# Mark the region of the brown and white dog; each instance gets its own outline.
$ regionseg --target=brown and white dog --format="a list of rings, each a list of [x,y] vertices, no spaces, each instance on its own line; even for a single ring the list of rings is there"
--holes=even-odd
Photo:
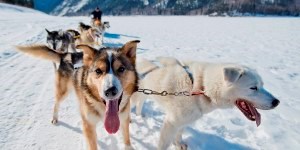
[[[100,43],[97,41],[101,34],[95,29],[89,29],[80,33],[78,31],[70,29],[65,31],[61,30],[55,31],[50,31],[46,29],[47,33],[47,43],[49,48],[58,53],[62,54],[79,52],[78,48],[76,51],[76,45],[84,44],[86,45],[93,46],[97,46],[102,43]],[[56,71],[59,66],[60,61],[57,63],[53,62]]]
[[[91,46],[92,47],[98,47],[102,45],[103,43],[103,36],[101,32],[101,31],[88,25],[82,24],[84,23],[80,23],[78,28],[80,32],[80,36],[76,39],[76,43],[74,44],[78,45],[82,44]]]
[[[22,46],[16,47],[20,51],[29,54],[33,56],[61,63],[60,67],[56,73],[56,96],[52,123],[55,124],[58,120],[58,111],[60,103],[64,100],[70,90],[72,82],[79,100],[81,116],[82,117],[84,134],[86,138],[89,150],[96,150],[97,146],[96,125],[100,120],[104,120],[104,125],[107,132],[111,134],[116,133],[121,125],[122,132],[124,139],[125,149],[132,149],[129,136],[130,108],[130,103],[129,99],[133,92],[137,91],[137,85],[138,79],[135,67],[136,55],[136,50],[138,41],[132,41],[127,43],[121,48],[103,48],[98,50],[86,45],[78,45],[77,48],[83,50],[83,53],[75,53],[59,54],[45,46],[30,46],[26,47]],[[84,65],[77,70],[73,68],[75,63],[82,60]]]
[[[81,22],[80,22],[78,27],[81,34],[83,34],[87,35],[86,37],[82,36],[81,38],[86,39],[92,39],[96,42],[93,43],[93,45],[89,44],[87,45],[94,46],[99,46],[103,45],[103,41],[105,32],[106,29],[110,27],[109,22],[100,23],[99,25],[95,25],[91,26],[85,24]]]

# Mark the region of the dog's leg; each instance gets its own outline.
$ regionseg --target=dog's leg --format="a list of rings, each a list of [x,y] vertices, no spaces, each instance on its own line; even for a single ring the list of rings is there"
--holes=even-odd
[[[145,97],[140,93],[136,92],[131,96],[130,101],[132,105],[132,107],[136,106],[136,115],[140,116],[142,114],[142,110],[145,99]]]
[[[137,100],[136,109],[136,113],[137,115],[142,116],[142,110],[145,99],[141,98],[140,98],[138,99]],[[144,96],[139,96],[142,97]]]
[[[52,124],[56,124],[58,120],[58,114],[60,103],[64,100],[68,93],[70,87],[71,77],[66,77],[62,76],[60,72],[58,71],[56,71],[56,88],[55,103],[54,107],[53,116]]]
[[[186,144],[182,142],[182,135],[184,128],[180,128],[182,129],[179,129],[176,136],[175,143],[174,143],[176,147],[177,150],[187,150],[187,145]]]
[[[130,100],[125,107],[120,117],[121,117],[121,125],[123,137],[124,142],[125,146],[125,150],[133,150],[132,145],[131,147],[130,136],[129,130],[130,118]]]
[[[158,150],[166,150],[174,139],[174,138],[177,133],[178,129],[177,129],[178,127],[173,123],[172,123],[169,121],[167,119],[168,116],[166,116],[166,118],[164,122],[163,127],[162,126],[161,131],[159,143]]]
[[[86,138],[87,143],[88,147],[88,150],[97,150],[97,141],[96,126],[87,121],[88,120],[83,119],[83,131]]]
[[[122,132],[125,146],[125,150],[133,150],[132,145],[131,147],[130,136],[129,129],[130,117],[128,116],[126,120],[123,122],[121,126],[122,126]]]

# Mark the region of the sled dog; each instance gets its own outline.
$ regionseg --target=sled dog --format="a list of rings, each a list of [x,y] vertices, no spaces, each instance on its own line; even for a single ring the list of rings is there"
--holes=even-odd
[[[110,27],[109,22],[107,22],[107,21],[102,23],[102,21],[98,19],[94,20],[92,20],[91,23],[92,27],[99,29],[104,35],[105,29],[106,29]]]
[[[244,114],[246,118],[252,121],[256,121],[257,127],[261,122],[261,117],[257,109],[267,110],[275,108],[279,103],[279,101],[263,87],[263,81],[256,71],[248,67],[235,64],[218,64],[195,62],[181,62],[173,58],[160,57],[156,61],[156,63],[143,59],[137,63],[137,71],[140,77],[139,84],[139,89],[149,89],[160,92],[164,91],[171,92],[189,91],[190,94],[196,93],[201,94],[204,90],[204,94],[192,96],[174,96],[170,95],[166,96],[148,95],[153,99],[162,107],[166,114],[161,130],[158,148],[160,150],[166,150],[173,141],[175,146],[180,149],[187,149],[187,145],[182,143],[182,133],[184,128],[205,114],[219,108],[231,108],[235,106]],[[131,98],[132,102],[137,106],[136,110],[138,115],[141,114],[143,103],[147,95],[136,91]]]
[[[103,44],[103,41],[106,28],[107,30],[110,27],[109,22],[105,22],[101,24],[98,26],[90,26],[85,24],[81,22],[80,21],[79,28],[80,32],[85,32],[89,30],[95,30],[93,31],[98,33],[98,35],[99,41],[97,41],[101,44]]]
[[[83,123],[83,129],[89,150],[97,150],[97,143],[96,126],[99,121],[103,120],[106,131],[111,134],[115,133],[121,128],[124,139],[125,149],[132,149],[129,136],[130,107],[130,103],[129,99],[133,92],[137,90],[138,77],[135,68],[136,50],[138,41],[132,41],[127,43],[121,48],[102,48],[98,50],[86,45],[79,45],[75,47],[81,49],[83,53],[69,53],[61,54],[54,51],[46,46],[17,46],[18,50],[33,56],[52,61],[60,64],[58,71],[56,73],[56,90],[55,103],[52,123],[56,124],[58,120],[58,111],[60,103],[65,99],[73,83],[77,96],[79,100],[81,116]],[[83,66],[76,70],[73,68],[75,63],[81,61],[83,62]]]
[[[82,44],[88,45],[92,47],[96,47],[99,48],[102,44],[103,46],[103,36],[102,32],[98,29],[90,26],[88,25],[83,24],[85,23],[80,22],[78,27],[81,35],[77,40],[76,42],[77,45]]]
[[[45,29],[47,33],[47,37],[46,41],[49,47],[57,52],[62,53],[72,52],[76,52],[75,43],[76,38],[75,37],[79,36],[79,32],[78,32],[74,30],[69,30],[65,31],[61,30],[55,31],[50,31],[47,29]]]
[[[47,43],[49,48],[58,53],[64,54],[69,53],[73,53],[78,52],[80,51],[75,49],[77,48],[75,46],[79,44],[83,44],[92,46],[96,44],[97,42],[95,37],[98,37],[99,35],[97,31],[95,30],[90,29],[89,31],[83,32],[80,34],[78,31],[70,29],[66,31],[61,30],[55,31],[49,31],[48,29],[44,29],[47,31]],[[60,63],[57,63],[53,62],[53,64],[56,71]],[[78,54],[74,54],[74,56],[76,55]]]

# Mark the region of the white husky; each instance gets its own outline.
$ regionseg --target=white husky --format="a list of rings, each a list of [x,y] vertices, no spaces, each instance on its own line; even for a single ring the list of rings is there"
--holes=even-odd
[[[256,71],[247,67],[235,64],[218,64],[194,62],[179,62],[178,60],[171,58],[158,58],[157,61],[161,64],[160,66],[147,60],[141,60],[137,65],[137,70],[141,78],[139,88],[142,89],[150,89],[159,92],[165,91],[170,92],[175,92],[188,91],[191,93],[200,93],[205,90],[204,95],[188,96],[174,96],[170,95],[166,96],[148,95],[155,99],[165,112],[166,114],[160,135],[160,139],[158,147],[159,150],[166,150],[173,140],[175,145],[179,149],[187,149],[187,145],[183,143],[181,138],[183,129],[185,127],[201,117],[201,116],[218,108],[229,108],[236,106],[250,121],[256,121],[257,127],[260,123],[261,119],[259,112],[255,108],[266,110],[274,108],[279,104],[279,100],[278,100],[263,88],[263,81]],[[135,92],[131,99],[133,104],[137,103],[137,114],[140,115],[144,100],[147,98],[145,94],[139,92]]]

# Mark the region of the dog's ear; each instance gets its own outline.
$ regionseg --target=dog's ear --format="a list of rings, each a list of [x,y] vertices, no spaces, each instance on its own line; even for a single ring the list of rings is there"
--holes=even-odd
[[[45,27],[46,32],[49,34],[51,34],[51,32],[47,29]]]
[[[85,66],[89,66],[91,65],[93,60],[95,56],[96,50],[93,48],[87,45],[77,45],[76,47],[77,49],[81,49],[83,52],[83,63]]]
[[[135,64],[136,59],[136,55],[137,43],[141,43],[140,42],[139,40],[133,40],[135,41],[130,41],[125,44],[124,44],[122,48],[120,48],[120,51],[128,57],[133,64]]]
[[[228,67],[224,68],[224,77],[225,81],[228,81],[229,83],[233,83],[237,81],[239,79],[240,79],[243,74],[244,71],[240,68],[232,67]]]
[[[103,25],[104,23],[104,27],[109,28],[110,28],[109,22],[104,22]]]

